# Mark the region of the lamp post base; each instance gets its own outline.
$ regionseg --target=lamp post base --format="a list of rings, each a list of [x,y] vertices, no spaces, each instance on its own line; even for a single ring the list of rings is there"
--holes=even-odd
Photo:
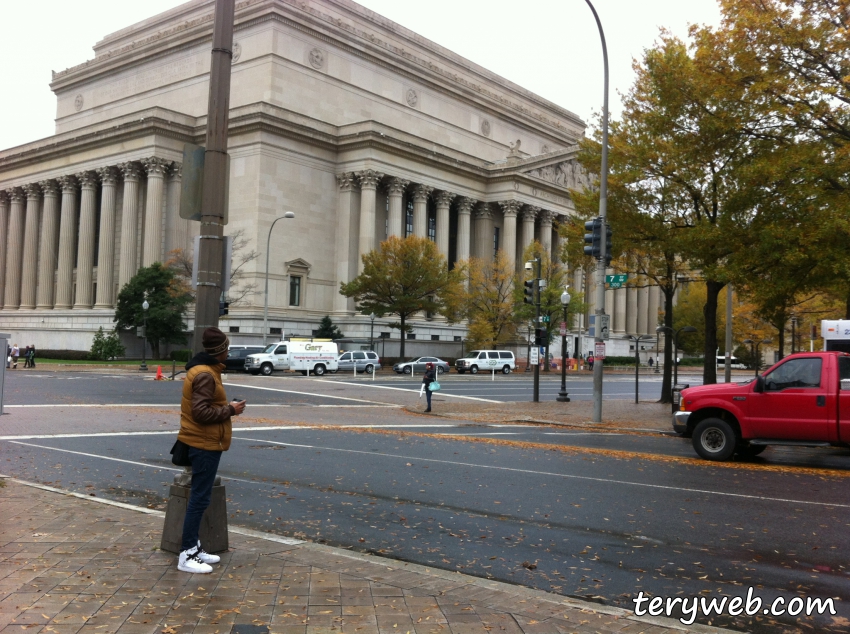
[[[561,390],[556,398],[557,403],[558,402],[570,402],[571,400],[568,396],[567,392],[562,390],[562,392]]]
[[[145,363],[141,363],[143,364],[140,364],[139,369],[140,372],[144,372],[148,371],[148,368],[146,364]]]

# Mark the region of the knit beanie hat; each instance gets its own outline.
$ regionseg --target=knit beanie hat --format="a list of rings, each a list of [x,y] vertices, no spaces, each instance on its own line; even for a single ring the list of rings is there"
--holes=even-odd
[[[213,327],[209,327],[203,332],[202,339],[202,344],[205,351],[212,356],[216,356],[227,350],[229,346],[229,339],[220,329]]]

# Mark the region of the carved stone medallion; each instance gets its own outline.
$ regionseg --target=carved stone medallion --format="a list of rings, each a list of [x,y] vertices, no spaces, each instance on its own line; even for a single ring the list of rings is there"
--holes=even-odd
[[[310,63],[314,68],[319,69],[323,68],[325,59],[324,53],[318,48],[313,48],[309,54],[309,59]]]
[[[409,106],[414,107],[418,104],[418,97],[417,92],[413,89],[408,89],[406,93],[406,100]]]
[[[74,106],[76,111],[78,112],[82,109],[84,102],[84,100],[82,94],[77,94],[74,100]]]
[[[482,135],[489,137],[491,132],[491,125],[488,119],[482,119],[480,126],[480,130]]]

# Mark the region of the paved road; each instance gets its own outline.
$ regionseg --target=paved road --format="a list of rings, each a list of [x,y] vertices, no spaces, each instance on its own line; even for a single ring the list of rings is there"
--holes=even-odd
[[[512,582],[631,608],[635,592],[691,597],[745,594],[750,585],[765,602],[779,596],[849,597],[850,582],[844,549],[850,497],[846,484],[847,451],[771,449],[751,463],[720,466],[694,460],[686,441],[675,437],[592,433],[546,427],[466,425],[432,427],[398,409],[357,403],[358,413],[382,424],[405,426],[376,431],[263,425],[234,431],[234,444],[222,462],[232,523]],[[174,472],[166,456],[177,422],[151,424],[140,415],[133,434],[87,435],[84,420],[76,419],[76,436],[0,439],[1,470],[21,478],[137,504],[161,507]],[[173,384],[155,384],[130,378],[97,380],[42,378],[14,376],[11,387],[20,401],[52,400],[85,403],[126,387],[133,390],[131,401],[175,396]],[[829,618],[737,621],[725,616],[712,622],[751,631],[779,632],[804,622],[818,631],[845,631]],[[303,394],[257,390],[257,398],[301,400]],[[6,421],[51,408],[15,408]],[[334,389],[333,381],[302,381],[300,385]],[[850,619],[848,605],[838,602],[839,618]],[[321,394],[316,402],[331,403],[332,395]],[[103,408],[101,417],[121,408]],[[386,397],[396,390],[378,390]]]

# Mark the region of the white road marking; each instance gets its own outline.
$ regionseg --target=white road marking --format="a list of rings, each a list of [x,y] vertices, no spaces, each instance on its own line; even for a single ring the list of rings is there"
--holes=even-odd
[[[364,399],[329,395],[298,391],[250,385],[246,384],[240,384],[227,382],[222,384],[234,387],[241,388],[254,389],[277,392],[303,395],[324,398],[351,401],[363,403],[367,403],[379,406],[390,406],[399,407],[395,404],[390,404]]]
[[[418,394],[419,389],[414,389],[402,388],[379,385],[374,385],[367,383],[357,383],[333,380],[333,384],[340,384],[356,386],[360,387],[364,386],[376,389],[383,389],[408,392]],[[493,403],[500,403],[501,401],[494,400],[446,393],[442,391],[434,394],[444,396]]]

